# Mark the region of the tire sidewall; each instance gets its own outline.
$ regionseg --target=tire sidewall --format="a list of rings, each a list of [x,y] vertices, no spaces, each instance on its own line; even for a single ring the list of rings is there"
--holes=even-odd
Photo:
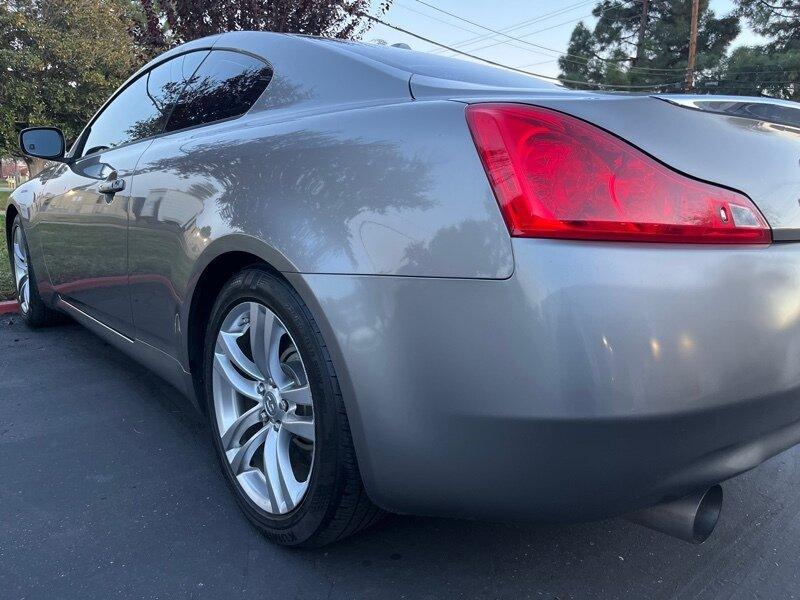
[[[11,230],[11,235],[8,241],[9,247],[8,246],[11,272],[15,288],[19,310],[19,314],[29,325],[33,325],[34,296],[37,290],[35,282],[35,278],[26,235],[20,216],[16,215],[12,223]],[[19,229],[27,261],[28,273],[29,298],[27,310],[23,310],[21,299],[16,277],[16,266],[14,262],[14,233],[17,228]]]
[[[245,514],[255,524],[272,540],[285,545],[303,544],[326,522],[340,492],[337,488],[337,434],[340,430],[336,403],[341,401],[324,353],[317,339],[316,327],[310,314],[294,291],[281,279],[266,270],[252,268],[237,274],[223,288],[213,308],[205,337],[203,357],[203,392],[214,446],[225,476]],[[272,515],[257,506],[240,487],[225,456],[217,424],[213,396],[213,355],[217,337],[225,316],[237,305],[248,301],[259,302],[274,312],[284,324],[299,350],[307,375],[312,395],[315,426],[315,439],[313,465],[307,492],[298,506],[285,515]]]

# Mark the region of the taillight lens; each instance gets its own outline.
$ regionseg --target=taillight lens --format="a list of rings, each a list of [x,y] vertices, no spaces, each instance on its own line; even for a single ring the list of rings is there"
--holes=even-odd
[[[754,204],[744,195],[681,175],[616,137],[583,121],[548,109],[516,104],[475,104],[467,108],[467,119],[480,156],[512,236],[602,240],[693,243],[771,243],[770,228]]]

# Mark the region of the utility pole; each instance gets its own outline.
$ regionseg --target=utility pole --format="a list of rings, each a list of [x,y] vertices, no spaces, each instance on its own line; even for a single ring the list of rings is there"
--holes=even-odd
[[[686,91],[691,92],[694,88],[694,74],[696,62],[699,13],[699,0],[692,0],[692,9],[688,59],[686,77]]]
[[[638,34],[636,57],[635,57],[633,65],[637,65],[643,60],[646,32],[649,15],[649,4],[650,0],[642,0],[642,8]]]

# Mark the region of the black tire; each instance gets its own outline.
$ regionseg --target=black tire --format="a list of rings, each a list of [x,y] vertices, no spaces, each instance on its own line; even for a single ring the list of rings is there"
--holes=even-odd
[[[266,269],[251,267],[241,271],[231,278],[221,291],[212,310],[205,337],[203,387],[213,442],[225,476],[240,506],[250,521],[272,541],[287,546],[318,547],[340,540],[376,522],[383,513],[369,499],[364,489],[355,454],[349,425],[336,374],[328,351],[317,324],[301,298],[286,281]],[[238,483],[225,456],[218,429],[213,398],[212,372],[215,343],[224,318],[233,307],[244,301],[257,301],[273,311],[285,325],[298,348],[306,370],[313,399],[313,408],[316,424],[316,440],[314,446],[314,468],[311,472],[308,489],[302,501],[291,511],[283,515],[270,514],[253,503]]]
[[[15,231],[18,227],[22,238],[28,271],[29,285],[29,298],[26,307],[19,297],[19,288],[17,294],[19,302],[19,314],[27,326],[35,329],[63,322],[65,318],[63,314],[46,306],[39,293],[34,267],[30,258],[30,253],[24,228],[20,217],[16,216],[12,224],[8,241],[9,258],[12,276],[16,282],[13,243]]]

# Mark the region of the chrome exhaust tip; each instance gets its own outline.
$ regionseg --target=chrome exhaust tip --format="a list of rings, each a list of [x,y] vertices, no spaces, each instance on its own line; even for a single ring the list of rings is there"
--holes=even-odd
[[[718,521],[720,515],[723,497],[723,492],[720,485],[715,485],[707,489],[670,502],[660,504],[634,512],[625,517],[630,521],[695,544],[701,544],[711,535]]]

